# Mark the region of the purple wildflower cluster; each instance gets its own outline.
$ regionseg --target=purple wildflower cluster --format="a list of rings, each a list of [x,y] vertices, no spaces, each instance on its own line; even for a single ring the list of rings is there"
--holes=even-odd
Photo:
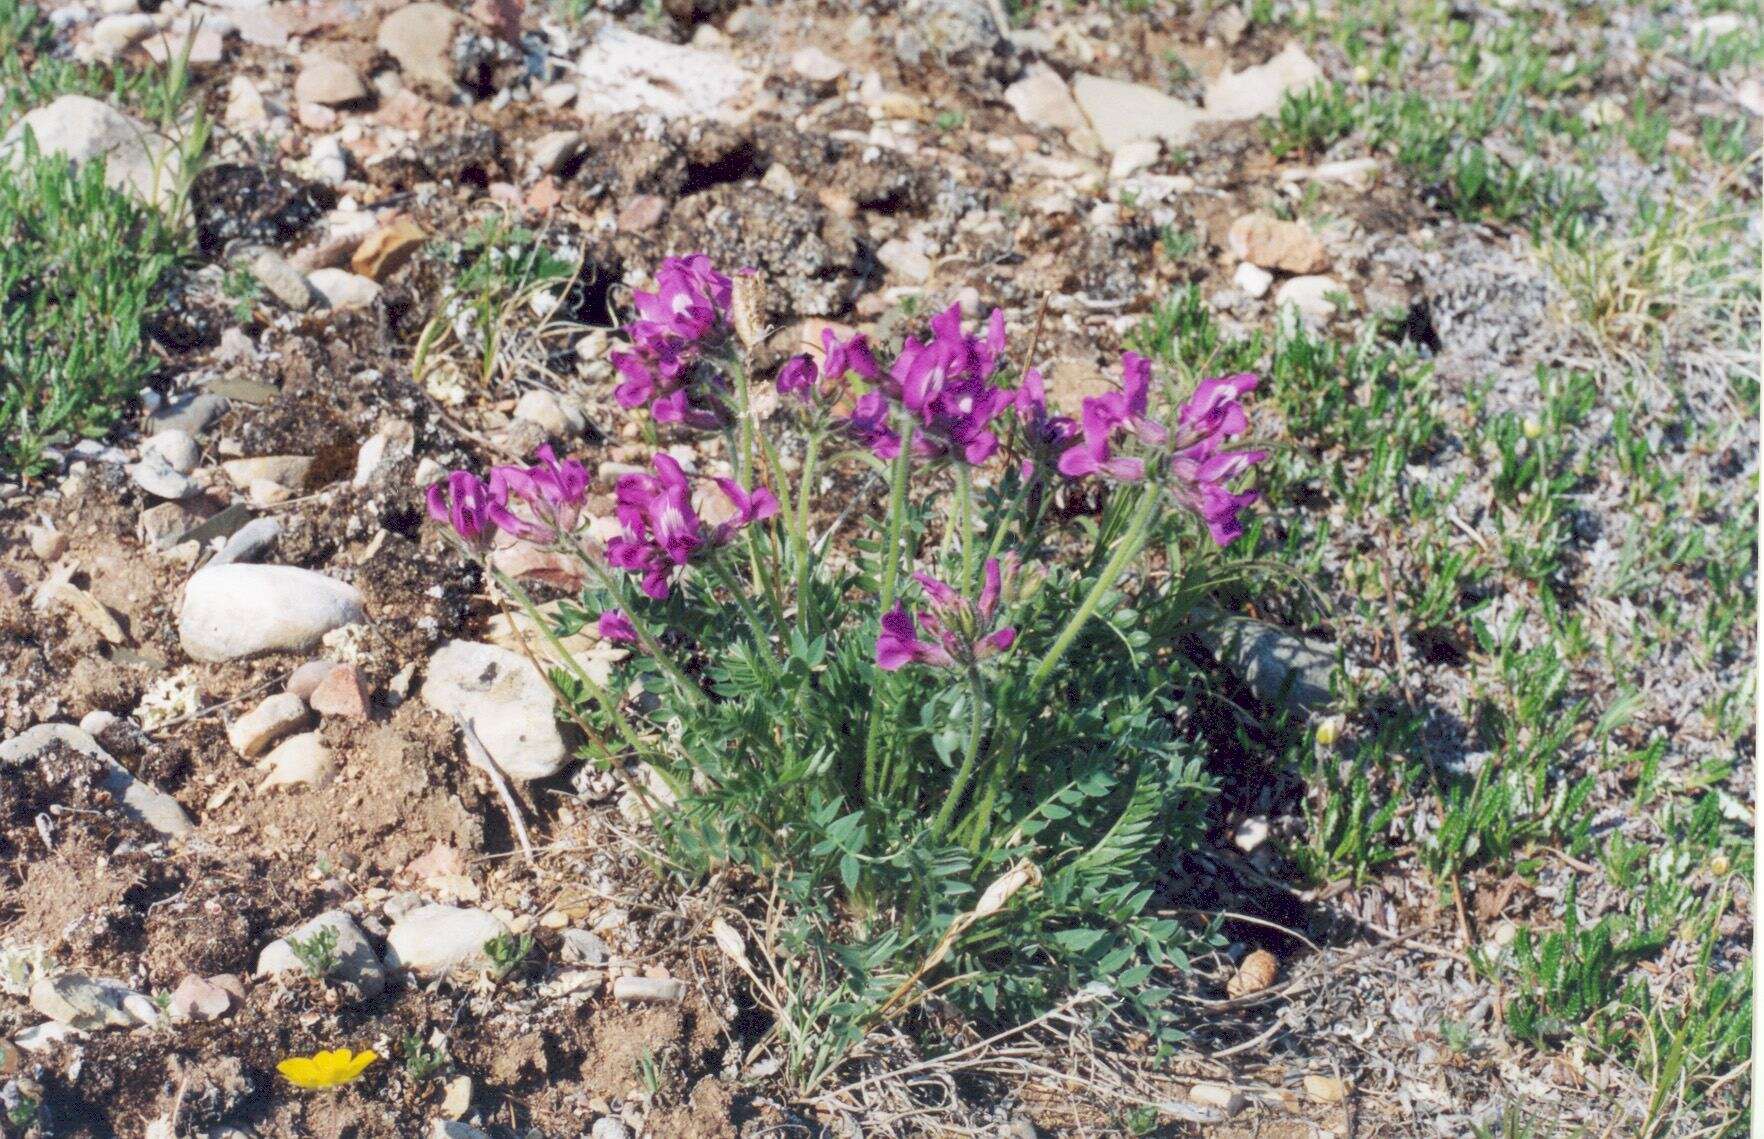
[[[947,584],[920,572],[913,575],[928,596],[929,611],[917,617],[901,603],[883,616],[876,646],[876,662],[885,671],[894,671],[911,662],[937,667],[973,663],[1009,648],[1016,640],[1016,630],[1008,625],[991,631],[1005,578],[998,558],[985,561],[983,583],[978,599],[972,603]],[[919,637],[920,626],[929,639]]]
[[[499,531],[513,538],[547,541],[575,529],[590,479],[584,464],[574,459],[559,461],[549,444],[538,448],[533,466],[493,466],[486,481],[466,471],[455,471],[427,490],[427,510],[435,520],[449,525],[464,543],[476,549],[488,548]]]
[[[664,452],[653,456],[654,475],[636,473],[623,476],[616,487],[616,513],[623,533],[606,544],[607,561],[615,567],[640,576],[640,588],[650,599],[663,600],[669,596],[673,572],[727,544],[741,527],[776,516],[780,507],[776,496],[763,486],[748,492],[732,479],[720,478],[715,481],[735,511],[729,520],[707,527],[692,507],[690,483],[679,463]]]
[[[1257,377],[1247,373],[1203,380],[1193,395],[1178,408],[1175,432],[1148,416],[1151,364],[1146,358],[1130,351],[1123,356],[1123,387],[1120,392],[1084,399],[1079,432],[1074,436],[1070,420],[1048,419],[1039,403],[1039,376],[1034,410],[1051,447],[1059,448],[1058,469],[1069,478],[1098,474],[1122,481],[1138,481],[1146,476],[1146,463],[1142,458],[1116,454],[1113,447],[1129,436],[1150,447],[1169,450],[1168,487],[1179,502],[1202,517],[1215,543],[1224,547],[1244,532],[1238,513],[1259,498],[1256,492],[1232,493],[1225,485],[1268,455],[1265,451],[1223,451],[1223,442],[1247,432],[1248,421],[1241,400],[1258,385]]]
[[[931,320],[932,338],[925,343],[909,336],[886,377],[879,377],[879,387],[858,399],[849,421],[850,428],[879,458],[890,459],[898,454],[902,440],[889,421],[891,406],[900,405],[916,420],[911,441],[916,454],[926,457],[946,457],[972,465],[983,463],[997,451],[1000,441],[990,425],[997,415],[1013,404],[1013,393],[990,382],[1003,359],[1006,336],[1002,312],[993,310],[984,337],[963,332],[961,305],[955,304]]]
[[[622,327],[631,342],[631,350],[612,353],[611,360],[622,378],[614,393],[620,405],[630,410],[647,404],[656,421],[712,429],[721,426],[725,415],[720,396],[714,389],[721,378],[699,376],[704,353],[726,335],[733,292],[732,280],[716,271],[705,254],[665,259],[657,271],[655,292],[635,291],[632,302],[639,316]]]
[[[880,370],[868,346],[867,338],[860,332],[842,341],[830,327],[822,330],[823,355],[819,367],[808,354],[800,354],[790,357],[780,369],[776,378],[776,386],[780,393],[794,395],[805,403],[812,402],[817,395],[826,396],[835,391],[846,375],[853,374],[868,382],[874,382],[879,378]]]

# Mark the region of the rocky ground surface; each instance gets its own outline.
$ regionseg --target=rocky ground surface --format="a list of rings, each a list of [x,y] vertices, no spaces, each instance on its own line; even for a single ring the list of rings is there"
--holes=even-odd
[[[423,519],[420,491],[449,467],[524,456],[548,440],[612,474],[645,455],[612,402],[607,335],[632,285],[665,254],[695,250],[766,274],[778,357],[831,321],[888,334],[949,301],[1003,306],[1015,333],[1035,333],[1056,402],[1103,390],[1124,338],[1175,285],[1196,284],[1225,329],[1270,327],[1280,310],[1330,336],[1392,312],[1432,356],[1448,400],[1489,378],[1495,405],[1519,407],[1537,362],[1571,353],[1569,333],[1546,316],[1551,285],[1511,232],[1452,219],[1377,154],[1274,156],[1261,132],[1286,93],[1353,70],[1339,50],[1229,6],[1055,5],[1015,17],[982,0],[837,5],[683,0],[571,10],[379,0],[219,0],[213,5],[106,0],[51,10],[69,56],[142,65],[188,38],[197,99],[215,128],[187,200],[199,247],[155,333],[164,368],[123,430],[60,452],[44,477],[0,490],[0,851],[0,1020],[8,1101],[42,1106],[1,1126],[58,1135],[655,1137],[913,1133],[912,1117],[869,1118],[792,1098],[754,1046],[763,1027],[708,932],[723,886],[681,891],[649,869],[642,819],[574,755],[515,628]],[[1189,1098],[1164,1106],[1161,1126],[1273,1135],[1432,1133],[1431,1114],[1466,1121],[1512,1098],[1596,1103],[1597,1083],[1518,1051],[1455,1058],[1431,1033],[1443,1008],[1473,1023],[1489,1018],[1490,988],[1456,968],[1463,946],[1391,963],[1249,1022],[1244,1047],[1196,1053]],[[959,1105],[923,1126],[961,1134],[1121,1134],[1119,1104],[992,1079],[948,1088]],[[112,148],[111,177],[155,196],[170,147],[101,104],[69,95],[31,115],[46,149]],[[1364,881],[1303,896],[1378,929],[1429,929],[1428,945],[1456,936],[1410,885]],[[282,1057],[342,1045],[380,1052],[380,1071],[337,1094],[298,1094],[274,1073]],[[511,777],[538,855],[523,859],[503,803],[460,732],[466,720]],[[1221,857],[1244,861],[1282,806],[1245,798],[1221,825]],[[1683,700],[1709,699],[1745,666],[1674,672]],[[334,930],[337,967],[315,981],[291,946]],[[1376,629],[1340,636],[1355,669],[1388,668]],[[482,950],[501,934],[533,948],[505,973]],[[1686,746],[1694,756],[1735,747],[1716,732]],[[1328,930],[1295,900],[1279,921]],[[1757,82],[1728,96],[1758,112]],[[1287,971],[1313,955],[1287,939]],[[1741,440],[1734,476],[1757,465]]]

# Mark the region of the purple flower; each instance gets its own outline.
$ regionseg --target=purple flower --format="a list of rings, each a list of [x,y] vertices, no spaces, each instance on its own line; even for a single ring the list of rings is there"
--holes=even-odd
[[[602,639],[614,643],[636,643],[639,639],[634,625],[628,616],[621,610],[607,610],[600,614],[597,621],[597,632]]]
[[[657,271],[655,292],[635,291],[632,303],[639,316],[622,327],[631,342],[631,350],[612,353],[611,361],[622,379],[614,393],[619,404],[628,409],[649,405],[657,421],[710,429],[721,425],[726,415],[720,393],[723,381],[702,360],[706,348],[714,348],[727,333],[733,282],[715,270],[704,254],[693,254],[686,257],[665,259]]]
[[[832,328],[822,328],[823,355],[818,369],[811,356],[804,354],[793,356],[780,368],[776,383],[779,391],[786,394],[795,394],[805,403],[811,401],[817,392],[829,392],[848,374],[855,374],[867,381],[874,381],[880,373],[863,334],[857,333],[842,341]]]
[[[431,517],[444,524],[450,525],[457,535],[470,546],[481,549],[487,546],[495,528],[491,517],[492,497],[490,489],[477,477],[465,471],[453,471],[444,480],[430,486],[426,493],[427,508]]]
[[[527,467],[499,466],[492,468],[488,484],[489,503],[488,515],[498,528],[518,538],[546,541],[575,528],[590,478],[583,464],[575,459],[559,461],[548,443],[537,449],[535,465]]]
[[[1079,430],[1078,424],[1068,416],[1049,416],[1046,402],[1044,381],[1038,369],[1031,368],[1025,372],[1013,398],[1013,408],[1022,429],[1022,435],[1029,453],[1022,463],[1021,476],[1026,482],[1048,465],[1057,466],[1065,451],[1075,443]]]
[[[678,462],[663,452],[652,457],[656,474],[629,474],[620,479],[616,489],[615,511],[623,533],[606,544],[607,560],[615,567],[640,576],[640,587],[648,597],[661,601],[670,594],[672,573],[729,542],[741,527],[776,516],[781,507],[770,490],[760,487],[748,493],[732,480],[716,480],[735,510],[734,518],[708,529],[691,505],[690,484]]]
[[[927,457],[946,457],[971,464],[982,463],[998,449],[998,439],[989,426],[994,418],[1013,403],[1013,394],[990,383],[1003,354],[1005,338],[1002,312],[993,312],[985,337],[964,333],[959,303],[932,318],[930,341],[908,338],[885,378],[878,374],[879,389],[860,400],[851,422],[852,430],[881,457],[889,458],[898,453],[899,436],[886,428],[888,401],[899,403],[919,421],[911,437],[914,452]],[[864,374],[858,362],[852,369]]]
[[[798,394],[805,402],[811,397],[817,377],[817,370],[812,359],[806,355],[796,355],[789,358],[780,369],[776,379],[776,385],[780,393],[789,394]]]
[[[975,663],[1009,648],[1017,638],[1014,627],[991,628],[1005,585],[1005,572],[998,558],[986,560],[982,589],[977,601],[971,604],[952,586],[921,572],[912,575],[926,593],[930,610],[917,617],[900,604],[882,617],[876,648],[877,665],[885,671],[893,671],[910,662],[945,668],[958,662]],[[920,626],[930,639],[919,637]],[[1006,559],[1014,565],[1014,556]]]

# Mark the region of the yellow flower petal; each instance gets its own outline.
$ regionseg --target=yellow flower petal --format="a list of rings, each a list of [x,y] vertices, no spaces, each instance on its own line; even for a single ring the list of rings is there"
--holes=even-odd
[[[367,1067],[377,1059],[377,1054],[370,1049],[358,1053],[350,1060],[346,1066],[345,1080],[352,1080],[360,1076]]]
[[[303,1057],[293,1057],[281,1061],[277,1066],[279,1072],[286,1078],[297,1086],[305,1088],[318,1088],[326,1085],[317,1066],[312,1059]]]

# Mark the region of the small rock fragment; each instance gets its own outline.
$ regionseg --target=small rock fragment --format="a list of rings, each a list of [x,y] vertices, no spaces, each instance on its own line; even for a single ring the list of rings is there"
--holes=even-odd
[[[1159,139],[1173,146],[1186,145],[1205,116],[1200,109],[1151,87],[1081,73],[1074,80],[1073,95],[1094,129],[1104,148],[1112,154],[1128,143],[1149,139]]]
[[[471,1107],[473,1084],[469,1076],[461,1075],[447,1082],[441,1106],[442,1113],[449,1119],[460,1119],[468,1113]]]
[[[1305,1074],[1303,1084],[1306,1095],[1317,1102],[1328,1103],[1339,1103],[1346,1099],[1347,1091],[1345,1083],[1339,1078],[1317,1074]]]
[[[245,758],[257,759],[285,736],[306,726],[309,720],[309,709],[299,696],[284,692],[266,698],[249,712],[233,721],[227,730],[230,744]]]
[[[461,19],[459,13],[442,4],[422,0],[404,6],[382,18],[376,38],[378,47],[396,60],[405,83],[436,97],[450,98],[456,88],[452,46]]]
[[[307,60],[296,77],[293,90],[296,102],[330,107],[343,106],[367,98],[370,90],[359,74],[351,67],[337,60],[326,57],[314,57]]]
[[[1275,304],[1280,307],[1291,306],[1305,319],[1321,322],[1332,320],[1339,314],[1333,298],[1344,293],[1342,286],[1332,276],[1308,275],[1290,278],[1275,291]]]
[[[355,273],[372,281],[379,282],[409,262],[428,239],[428,234],[413,218],[402,216],[368,234],[351,258],[351,267]]]
[[[1261,991],[1273,984],[1278,974],[1279,959],[1266,950],[1257,949],[1246,956],[1227,985],[1228,996],[1235,998]]]
[[[470,723],[492,759],[511,778],[522,780],[542,779],[559,771],[565,760],[565,748],[554,718],[555,698],[548,684],[525,656],[493,645],[453,640],[431,656],[421,696],[425,703],[450,717]]]
[[[187,974],[172,993],[167,1008],[168,1015],[175,1019],[194,1019],[208,1021],[219,1019],[231,1009],[234,997],[228,990],[196,974]]]
[[[371,279],[340,268],[321,268],[312,272],[308,278],[309,283],[328,307],[339,310],[346,310],[371,306],[379,297],[382,287]]]
[[[353,664],[336,664],[328,671],[321,682],[314,688],[309,699],[312,708],[323,716],[358,719],[364,719],[368,716],[369,696],[366,684],[359,670]]]
[[[237,562],[256,562],[273,548],[281,534],[281,523],[272,516],[252,520],[233,533],[209,564],[214,565],[224,565]]]
[[[365,619],[361,595],[351,586],[315,572],[295,567],[269,565],[231,564],[202,568],[187,583],[178,623],[180,640],[185,652],[197,661],[216,662],[237,659],[271,651],[298,651],[312,648],[330,630]]]
[[[177,472],[160,452],[151,450],[144,452],[141,460],[128,468],[132,480],[141,488],[157,498],[174,501],[178,501],[189,497],[200,490],[199,486],[187,476]]]
[[[1233,275],[1233,283],[1249,297],[1259,299],[1266,295],[1272,285],[1274,275],[1250,262],[1241,262]]]
[[[194,440],[187,432],[174,428],[170,428],[156,432],[142,443],[143,453],[150,451],[157,453],[176,473],[188,475],[200,462],[200,450]]]
[[[250,261],[249,268],[254,279],[273,297],[292,311],[304,311],[313,303],[314,293],[304,274],[276,252],[261,249]]]
[[[426,976],[442,975],[461,965],[487,963],[483,945],[507,931],[504,923],[487,911],[427,903],[399,917],[387,936],[386,964],[388,968],[405,970]]]
[[[108,1028],[133,1027],[138,1021],[124,1007],[127,998],[140,995],[119,982],[92,978],[76,973],[67,973],[51,978],[41,978],[31,986],[29,997],[32,1008],[50,1019],[81,1031],[97,1031]]]
[[[684,987],[680,980],[669,978],[654,978],[638,976],[625,976],[614,979],[612,993],[615,999],[627,1003],[676,1003],[683,999]]]
[[[1296,274],[1315,274],[1328,267],[1329,257],[1321,242],[1304,225],[1279,219],[1267,214],[1258,213],[1243,216],[1234,221],[1227,234],[1227,246],[1234,255],[1261,268]]]
[[[263,977],[306,970],[290,943],[294,941],[305,943],[315,934],[325,929],[335,930],[336,936],[334,951],[337,963],[328,977],[354,986],[365,999],[378,996],[384,988],[385,971],[372,946],[352,917],[342,910],[331,910],[317,916],[282,938],[273,941],[261,951],[254,974]]]
[[[269,752],[257,766],[269,774],[260,786],[265,790],[277,787],[300,786],[324,786],[335,777],[336,766],[329,749],[318,732],[306,732],[286,739]]]
[[[1229,1117],[1240,1113],[1245,1105],[1244,1097],[1234,1089],[1226,1086],[1205,1082],[1195,1084],[1190,1088],[1189,1097],[1192,1103],[1220,1109]]]

